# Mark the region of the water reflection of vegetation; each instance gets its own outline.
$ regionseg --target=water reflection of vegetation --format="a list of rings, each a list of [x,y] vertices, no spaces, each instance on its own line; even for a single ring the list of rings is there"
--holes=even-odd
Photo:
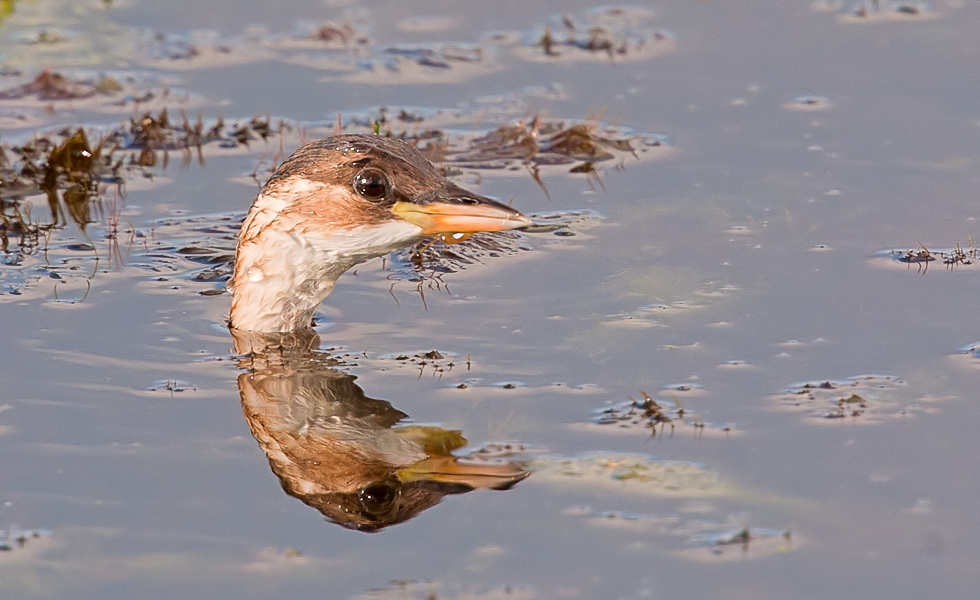
[[[332,522],[361,531],[375,531],[407,520],[440,502],[445,495],[464,493],[479,488],[508,489],[529,475],[516,462],[462,459],[451,454],[467,443],[461,433],[432,426],[412,426],[402,423],[409,416],[382,400],[368,398],[350,375],[338,369],[339,362],[319,350],[319,337],[310,329],[283,335],[263,335],[232,330],[241,367],[249,370],[239,376],[238,383],[245,418],[286,492],[321,512]]]

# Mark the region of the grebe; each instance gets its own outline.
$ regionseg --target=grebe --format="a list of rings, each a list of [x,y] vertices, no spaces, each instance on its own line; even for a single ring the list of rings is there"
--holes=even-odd
[[[240,230],[231,287],[233,295],[229,323],[232,329],[261,332],[290,332],[310,327],[316,306],[331,292],[337,279],[352,266],[435,235],[501,231],[531,225],[531,221],[517,210],[465,190],[445,178],[420,152],[402,141],[373,135],[337,135],[302,146],[281,164],[257,195]]]

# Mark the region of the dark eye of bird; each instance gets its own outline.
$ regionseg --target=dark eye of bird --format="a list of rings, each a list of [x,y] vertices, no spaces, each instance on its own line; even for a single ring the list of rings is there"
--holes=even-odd
[[[369,485],[359,491],[358,498],[363,507],[367,510],[373,512],[385,511],[398,496],[398,488],[388,482],[376,482]]]
[[[355,177],[353,185],[356,192],[362,197],[369,200],[380,200],[387,196],[390,189],[390,183],[387,176],[381,171],[374,169],[364,169]]]

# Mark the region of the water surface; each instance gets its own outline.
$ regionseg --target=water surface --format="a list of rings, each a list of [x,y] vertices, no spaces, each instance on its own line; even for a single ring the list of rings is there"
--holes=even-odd
[[[346,369],[369,397],[386,400],[416,423],[462,431],[469,445],[456,453],[510,441],[532,474],[509,490],[451,495],[413,519],[372,535],[346,530],[285,493],[243,417],[231,337],[223,325],[230,296],[200,294],[222,284],[192,279],[202,266],[176,250],[191,244],[224,248],[258,187],[251,175],[277,156],[280,139],[207,152],[205,163],[154,168],[154,179],[133,178],[85,231],[100,253],[72,247],[87,240],[74,225],[52,232],[44,252],[3,267],[2,315],[4,358],[0,363],[0,524],[43,534],[0,555],[3,597],[134,598],[280,596],[451,598],[847,597],[970,596],[977,585],[975,394],[978,358],[958,350],[980,339],[975,317],[976,265],[918,267],[875,254],[882,250],[950,247],[976,239],[978,5],[937,1],[927,12],[892,6],[856,18],[849,3],[762,2],[658,4],[609,16],[588,3],[400,4],[226,6],[98,3],[73,10],[56,3],[16,3],[0,25],[3,63],[29,80],[42,68],[135,73],[142,89],[172,89],[171,112],[246,120],[258,112],[306,126],[281,138],[287,153],[304,137],[327,134],[338,113],[348,121],[386,106],[438,113],[429,123],[467,133],[529,118],[584,119],[670,139],[663,153],[596,164],[600,181],[559,168],[541,171],[548,194],[523,170],[464,169],[459,182],[529,212],[591,210],[605,218],[576,225],[572,236],[530,232],[524,250],[447,275],[420,298],[412,281],[390,281],[392,263],[371,262],[344,276],[320,312],[322,346],[357,358]],[[109,128],[140,109],[81,101],[13,102],[26,124],[3,129],[7,143],[67,125]],[[646,394],[684,416],[673,426],[597,424],[600,410]],[[620,32],[627,54],[538,45],[547,24],[558,42],[570,36],[564,14],[584,39],[590,23]],[[328,22],[361,33],[338,51],[296,40]],[[126,232],[114,261],[106,237],[113,214]],[[397,358],[435,349],[448,358],[435,366]],[[31,45],[30,36],[56,29],[66,41]],[[420,63],[413,44],[441,51]],[[35,217],[47,217],[44,199],[32,196]],[[173,58],[189,39],[198,54]]]

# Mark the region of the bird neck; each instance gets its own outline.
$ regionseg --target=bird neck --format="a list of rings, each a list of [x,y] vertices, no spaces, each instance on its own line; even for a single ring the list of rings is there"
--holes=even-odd
[[[336,223],[295,209],[275,206],[274,199],[261,194],[243,224],[237,248],[234,274],[229,286],[233,294],[229,323],[232,328],[263,332],[288,332],[310,327],[315,310],[323,299],[330,294],[341,275],[355,265],[371,258],[385,255],[418,239],[421,228],[401,220],[378,223],[359,224],[350,222],[338,227]]]
[[[233,295],[230,314],[230,326],[241,330],[263,332],[288,332],[310,327],[316,307],[332,290],[336,281],[352,264],[341,260],[322,261],[312,247],[286,234],[279,236],[266,236],[262,245],[250,244],[240,245],[236,254],[236,267],[230,286]]]

